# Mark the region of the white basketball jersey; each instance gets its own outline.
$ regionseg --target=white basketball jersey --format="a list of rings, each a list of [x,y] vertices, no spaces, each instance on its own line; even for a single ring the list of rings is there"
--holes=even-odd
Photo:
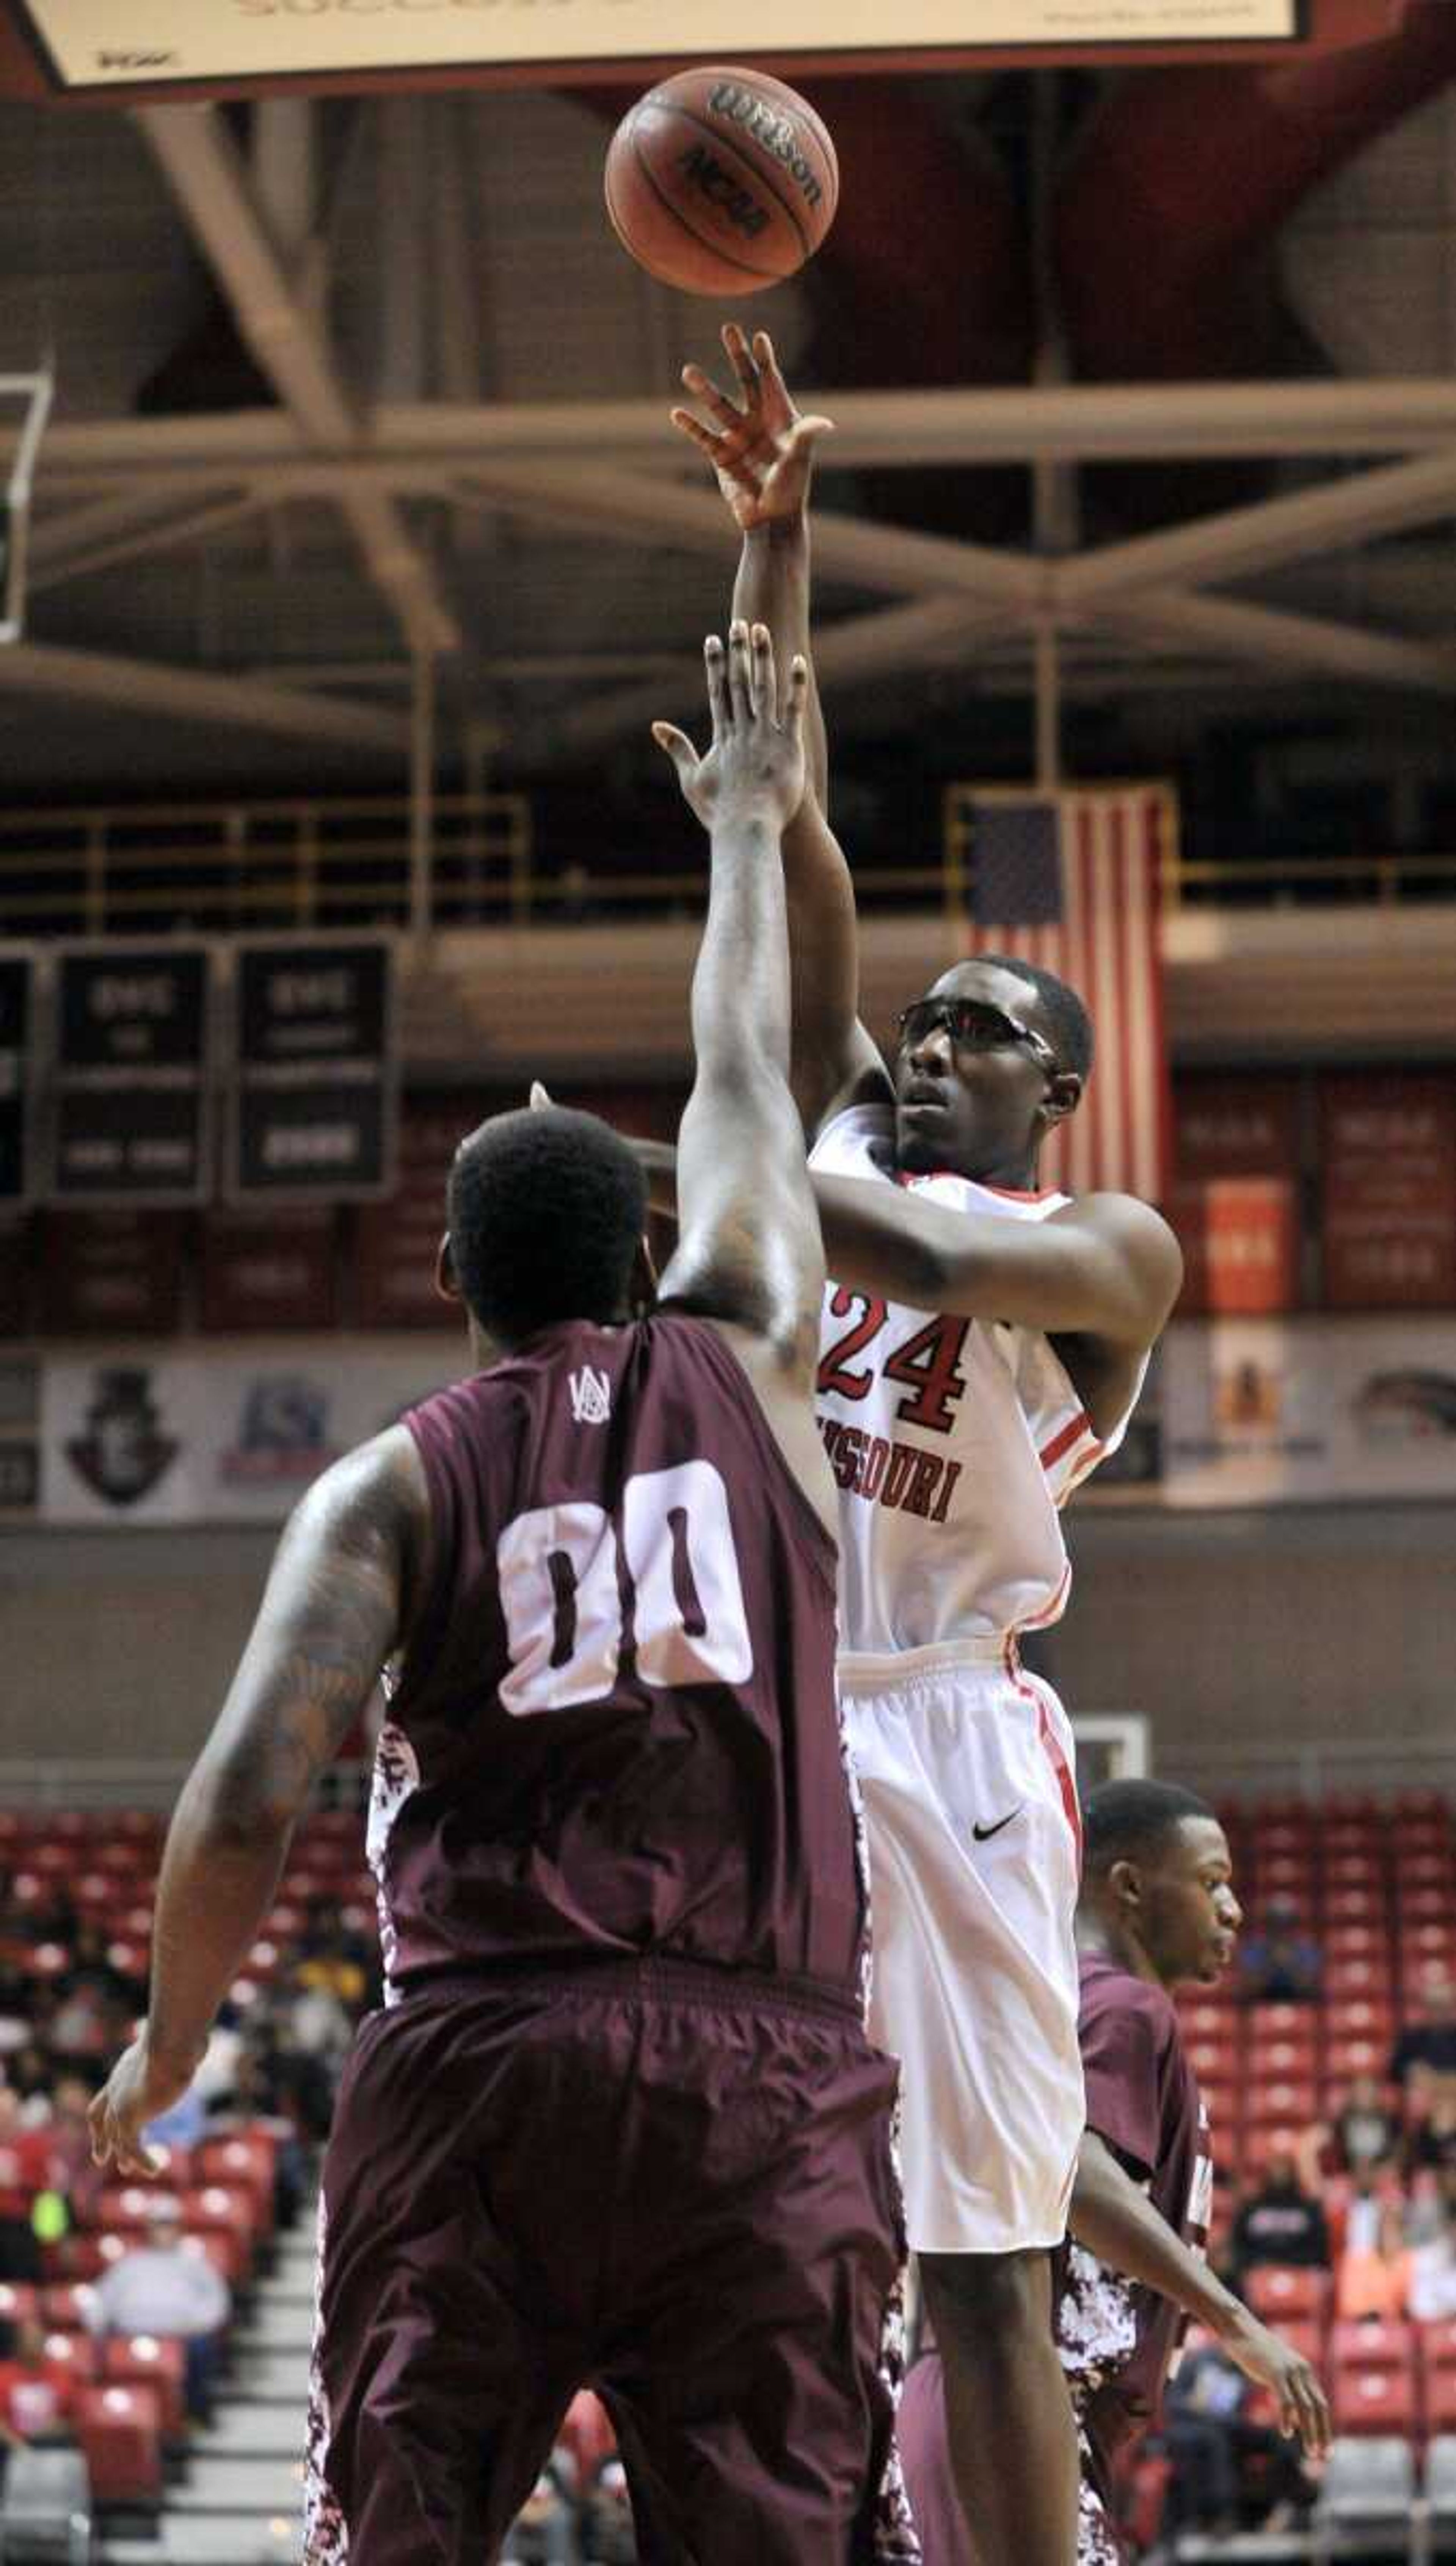
[[[817,1411],[840,1494],[841,1647],[854,1654],[889,1653],[1005,1634],[1055,1622],[1065,1609],[1071,1575],[1058,1512],[1072,1491],[1121,1439],[1136,1394],[1109,1435],[1099,1440],[1048,1336],[1032,1329],[924,1311],[835,1285],[826,1285]],[[887,1174],[895,1123],[889,1105],[851,1107],[825,1128],[811,1155],[814,1168],[921,1192],[948,1207],[1014,1219],[1042,1220],[1070,1198],[1058,1192],[1015,1193],[951,1173]]]

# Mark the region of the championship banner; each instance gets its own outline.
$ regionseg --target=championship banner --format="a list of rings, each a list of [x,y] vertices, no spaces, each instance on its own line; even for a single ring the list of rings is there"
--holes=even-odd
[[[1184,1281],[1177,1308],[1180,1316],[1281,1314],[1300,1305],[1297,1187],[1288,1177],[1244,1175],[1179,1181],[1171,1188],[1166,1208],[1184,1255]]]
[[[1163,1375],[1166,1500],[1185,1507],[1456,1498],[1456,1320],[1311,1319],[1177,1323],[1165,1338]]]
[[[1368,1073],[1326,1076],[1321,1082],[1324,1302],[1331,1309],[1456,1306],[1456,1074]]]
[[[0,953],[0,1211],[16,1210],[28,1202],[35,1187],[31,1139],[32,1089],[31,1065],[35,1055],[35,1008],[33,964],[29,954]]]
[[[198,1323],[205,1332],[221,1334],[266,1329],[302,1331],[332,1328],[338,1320],[338,1261],[336,1216],[331,1208],[294,1206],[271,1217],[216,1210],[203,1215],[198,1281]]]
[[[1052,1136],[1041,1156],[1041,1182],[1075,1192],[1105,1187],[1160,1201],[1167,1185],[1171,1111],[1158,930],[1162,854],[1169,833],[1176,831],[1176,804],[1165,787],[1076,789],[1049,795],[987,790],[969,800],[968,954],[999,953],[1033,962],[1068,982],[1085,999],[1095,1031],[1095,1063],[1081,1106]]]
[[[49,1212],[42,1217],[35,1267],[37,1285],[32,1294],[35,1324],[48,1335],[173,1335],[182,1324],[185,1251],[183,1216],[177,1213],[117,1209],[91,1212]]]
[[[457,1344],[402,1354],[362,1345],[353,1351],[282,1350],[268,1359],[188,1354],[151,1361],[143,1350],[44,1363],[41,1400],[41,1513],[45,1522],[64,1525],[281,1523],[312,1479],[341,1455],[393,1423],[403,1411],[464,1372],[468,1363],[462,1330]]]
[[[398,1058],[393,1036],[393,948],[385,937],[342,937],[327,943],[286,938],[251,939],[236,946],[234,995],[235,1071],[228,1097],[227,1192],[234,1201],[368,1199],[387,1192],[393,1180],[398,1095]]]
[[[210,1163],[207,1083],[209,1027],[209,951],[202,945],[133,946],[118,940],[59,948],[55,1091],[48,1193],[56,1201],[165,1205],[198,1201],[209,1189]]]
[[[0,1362],[0,1521],[19,1523],[34,1519],[38,1503],[40,1474],[38,1416],[40,1390],[39,1366],[33,1361],[21,1359]]]
[[[1302,1158],[1300,1086],[1297,1077],[1258,1073],[1188,1071],[1180,1069],[1174,1093],[1174,1165],[1180,1181],[1252,1176],[1291,1178],[1297,1171]]]

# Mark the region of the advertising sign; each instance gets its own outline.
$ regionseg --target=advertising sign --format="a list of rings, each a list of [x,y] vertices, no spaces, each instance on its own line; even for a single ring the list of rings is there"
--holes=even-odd
[[[133,1351],[45,1363],[41,1404],[42,1511],[45,1521],[61,1524],[281,1522],[310,1481],[340,1455],[383,1428],[461,1370],[461,1351],[422,1349],[418,1356],[363,1348],[341,1353],[309,1346],[254,1358],[220,1354],[150,1357]]]
[[[1199,1506],[1456,1497],[1456,1320],[1310,1319],[1181,1322],[1168,1332],[1164,1350],[1165,1492],[1171,1504]]]

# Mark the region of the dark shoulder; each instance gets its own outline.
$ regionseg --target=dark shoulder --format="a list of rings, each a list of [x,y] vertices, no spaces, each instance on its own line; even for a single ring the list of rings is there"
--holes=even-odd
[[[1136,2027],[1149,2048],[1161,2056],[1182,2049],[1180,2028],[1174,2001],[1165,1989],[1130,1973],[1100,1955],[1084,1954],[1081,1961],[1080,2017],[1084,2028],[1110,2020]]]
[[[340,1458],[311,1484],[293,1512],[291,1528],[327,1557],[369,1561],[399,1570],[405,1602],[412,1601],[422,1582],[428,1549],[430,1514],[428,1487],[419,1449],[410,1428],[401,1420]]]

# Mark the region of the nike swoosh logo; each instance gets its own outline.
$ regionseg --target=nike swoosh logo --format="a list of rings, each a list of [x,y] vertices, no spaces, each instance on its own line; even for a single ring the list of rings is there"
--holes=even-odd
[[[1004,1817],[992,1825],[984,1827],[979,1824],[973,1824],[972,1831],[973,1840],[978,1843],[984,1843],[997,1835],[1021,1813],[1022,1803],[1015,1808]]]

